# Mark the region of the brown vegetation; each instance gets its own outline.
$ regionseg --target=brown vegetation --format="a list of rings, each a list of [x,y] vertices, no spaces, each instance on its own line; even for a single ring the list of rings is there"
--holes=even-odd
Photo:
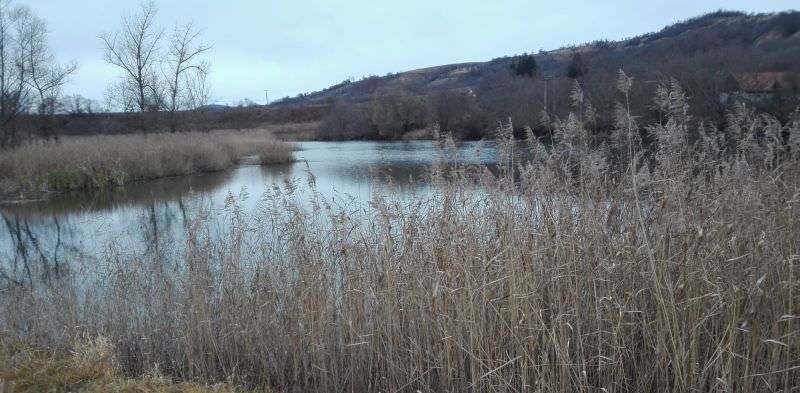
[[[21,116],[13,122],[18,139],[23,142],[44,138],[37,131],[46,121],[58,132],[52,136],[60,137],[64,136],[148,133],[162,133],[171,131],[172,114],[157,112],[135,113],[109,113],[80,112],[62,115],[56,115],[46,119],[39,116]],[[206,109],[178,112],[174,114],[177,127],[176,131],[207,131],[225,129],[234,129],[238,130],[272,128],[295,128],[321,120],[328,110],[327,106],[288,107],[242,107],[219,109]],[[293,139],[293,135],[287,134],[287,139]]]
[[[114,347],[106,337],[82,337],[75,340],[74,348],[67,354],[16,345],[0,344],[0,393],[37,393],[41,392],[110,393],[240,393],[256,392],[223,383],[210,386],[188,383],[175,383],[163,375],[155,368],[138,379],[127,378],[120,371],[114,356]],[[270,390],[258,390],[266,393]]]
[[[191,132],[176,134],[122,135],[107,135],[65,138],[60,142],[45,142],[33,143],[0,152],[0,191],[7,193],[99,188],[123,185],[134,181],[226,169],[236,164],[243,156],[256,155],[263,164],[288,162],[293,160],[292,145],[277,141],[270,133],[263,130],[239,131],[228,130],[207,133]]]
[[[588,132],[592,120],[580,90],[572,91],[573,115],[551,124],[555,145],[545,149],[528,129],[530,161],[517,163],[511,123],[498,128],[499,172],[481,166],[437,165],[431,168],[430,192],[397,201],[375,194],[368,208],[350,209],[315,192],[302,194],[313,199],[308,210],[298,196],[299,178],[264,193],[257,216],[244,216],[232,197],[226,210],[231,225],[218,237],[211,236],[207,215],[192,218],[184,249],[167,243],[136,257],[110,245],[103,264],[82,267],[81,274],[36,285],[6,270],[0,286],[0,340],[65,351],[81,334],[108,337],[120,368],[133,377],[154,369],[179,380],[232,381],[293,391],[613,391],[617,392],[682,391],[789,391],[800,384],[800,293],[798,271],[800,124],[797,119],[785,124],[740,106],[728,115],[725,133],[690,126],[685,94],[676,82],[660,87],[656,103],[664,118],[644,129],[654,143],[646,148],[628,103],[633,82],[622,73],[617,86],[622,96],[615,115],[615,130],[607,139],[597,140]],[[454,142],[439,137],[441,163],[446,163]],[[46,264],[28,270],[28,277],[46,276]]]

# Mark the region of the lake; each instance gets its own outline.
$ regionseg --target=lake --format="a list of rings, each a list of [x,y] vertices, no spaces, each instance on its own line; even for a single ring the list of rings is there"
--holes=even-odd
[[[101,261],[109,247],[114,247],[115,254],[138,255],[162,244],[173,245],[177,251],[186,240],[185,232],[188,219],[203,213],[223,227],[232,214],[254,214],[265,192],[279,188],[291,190],[302,206],[307,193],[316,192],[337,207],[362,207],[376,195],[402,198],[426,191],[426,178],[434,162],[453,161],[491,165],[497,161],[497,154],[491,142],[463,142],[445,159],[430,141],[387,142],[303,142],[295,154],[297,161],[291,164],[262,166],[243,165],[227,171],[161,179],[134,184],[115,189],[53,195],[48,201],[0,205],[3,220],[0,229],[0,273],[13,277],[24,277],[29,265],[35,263],[49,263],[57,272]]]

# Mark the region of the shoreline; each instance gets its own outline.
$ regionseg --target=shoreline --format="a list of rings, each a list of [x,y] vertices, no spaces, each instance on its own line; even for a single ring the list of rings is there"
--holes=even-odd
[[[114,188],[143,181],[228,170],[244,164],[268,165],[289,163],[295,160],[296,144],[277,140],[273,135],[262,130],[241,131],[219,131],[212,133],[196,133],[99,136],[70,138],[56,144],[44,144],[25,146],[5,151],[0,154],[0,203],[19,202],[37,199],[55,192]]]
[[[45,191],[36,191],[8,192],[0,191],[0,208],[4,205],[20,205],[38,203],[45,203],[51,201],[52,196],[63,195],[71,193],[79,193],[90,194],[107,190],[114,190],[123,189],[128,186],[135,185],[140,185],[149,182],[195,176],[200,176],[222,172],[235,170],[245,166],[264,166],[293,164],[299,161],[294,159],[290,161],[263,164],[259,163],[249,163],[241,161],[235,165],[217,170],[193,172],[152,178],[141,179],[121,185],[111,185],[107,187],[102,187],[83,189],[68,189]],[[23,198],[10,198],[15,194]]]

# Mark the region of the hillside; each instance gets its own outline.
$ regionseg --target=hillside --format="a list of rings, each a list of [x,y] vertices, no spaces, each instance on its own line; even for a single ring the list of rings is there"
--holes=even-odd
[[[759,14],[753,15],[729,11],[718,11],[665,27],[660,31],[620,41],[598,41],[578,46],[567,47],[534,55],[539,68],[539,75],[566,76],[566,69],[575,53],[580,53],[589,65],[590,75],[620,68],[639,71],[643,67],[649,67],[647,74],[667,74],[683,65],[701,65],[703,61],[716,61],[720,67],[716,71],[749,71],[753,70],[800,71],[800,19],[800,11],[789,11],[778,14]],[[485,81],[507,72],[514,57],[509,56],[484,62],[463,63],[436,66],[382,76],[371,76],[358,81],[346,81],[317,92],[279,100],[275,105],[322,103],[338,100],[353,102],[366,102],[384,91],[405,90],[414,94],[425,95],[447,89],[476,89]]]
[[[332,105],[333,109],[321,131],[323,138],[397,138],[411,131],[428,127],[435,123],[465,138],[481,137],[492,124],[511,117],[518,126],[537,126],[546,100],[547,110],[551,115],[565,116],[569,110],[569,94],[574,83],[568,70],[579,56],[580,66],[575,78],[581,85],[587,97],[601,113],[612,113],[616,94],[614,86],[618,70],[622,69],[638,81],[632,93],[636,112],[646,114],[656,85],[674,78],[689,92],[696,117],[713,121],[722,120],[726,109],[719,97],[726,87],[725,82],[732,72],[782,72],[792,75],[800,74],[800,12],[790,11],[774,14],[750,14],[728,11],[718,11],[668,26],[659,31],[619,41],[600,41],[533,54],[538,68],[532,77],[513,76],[510,70],[513,63],[523,57],[518,55],[498,58],[483,62],[442,65],[382,76],[370,76],[357,81],[346,81],[317,92],[279,100],[273,106],[289,106],[319,104]],[[793,102],[783,102],[764,108],[781,118],[794,109]],[[598,119],[598,128],[610,127],[611,119],[602,117]],[[797,83],[793,83],[792,90],[797,91]]]

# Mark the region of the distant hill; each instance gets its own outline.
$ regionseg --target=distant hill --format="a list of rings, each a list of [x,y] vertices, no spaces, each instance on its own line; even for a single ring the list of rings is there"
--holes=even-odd
[[[594,76],[606,78],[622,67],[630,74],[642,78],[671,76],[689,81],[691,73],[699,78],[707,78],[710,73],[743,72],[760,70],[800,72],[800,12],[791,11],[775,14],[748,14],[730,11],[718,11],[668,26],[660,31],[620,41],[600,41],[534,54],[538,67],[538,76],[566,77],[568,67],[575,53],[580,53],[588,68],[585,79],[590,79]],[[358,81],[346,81],[317,92],[284,99],[274,105],[329,103],[335,100],[350,102],[365,102],[389,91],[402,91],[415,95],[429,95],[438,91],[452,89],[466,89],[479,90],[481,85],[507,73],[515,56],[509,56],[484,62],[464,63],[437,66],[382,76],[371,76]]]
[[[749,14],[732,11],[718,11],[667,26],[660,31],[618,41],[601,40],[551,51],[502,57],[483,62],[442,65],[382,76],[370,76],[357,81],[348,80],[320,91],[281,100],[273,106],[329,105],[331,110],[321,123],[320,137],[334,139],[397,139],[419,134],[435,124],[461,138],[481,138],[502,121],[512,119],[517,129],[529,125],[535,129],[542,124],[542,114],[545,110],[550,118],[567,116],[570,110],[570,94],[576,81],[598,112],[595,128],[599,132],[611,129],[614,104],[619,97],[615,85],[619,70],[623,70],[636,81],[631,96],[632,110],[645,121],[652,121],[652,96],[658,84],[668,83],[673,77],[688,92],[693,117],[708,124],[720,124],[733,101],[720,98],[747,96],[729,91],[731,75],[745,73],[780,73],[789,84],[782,84],[782,93],[775,99],[759,100],[760,108],[785,120],[800,103],[800,12],[792,11],[770,14]]]
[[[199,110],[209,110],[213,111],[226,110],[230,108],[228,105],[218,104],[207,104],[196,109]]]

